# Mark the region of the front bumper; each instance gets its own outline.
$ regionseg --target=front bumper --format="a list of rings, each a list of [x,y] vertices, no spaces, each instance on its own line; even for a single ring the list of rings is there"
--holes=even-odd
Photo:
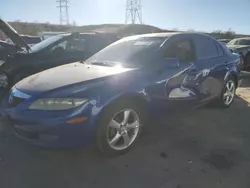
[[[93,142],[93,133],[92,135],[93,130],[91,130],[89,125],[87,124],[89,123],[71,125],[65,124],[51,125],[47,126],[41,130],[39,125],[20,125],[13,123],[10,120],[10,124],[12,129],[16,136],[31,143],[31,144],[48,148],[71,148],[76,147],[91,146]]]
[[[95,125],[92,117],[88,114],[89,110],[85,111],[85,113],[69,117],[54,118],[53,115],[49,118],[42,118],[39,113],[35,118],[35,114],[25,115],[21,112],[10,110],[5,110],[2,115],[1,119],[7,121],[13,131],[15,135],[24,140],[29,142],[33,145],[40,146],[47,148],[64,148],[87,147],[92,146],[94,142],[95,134]],[[67,123],[68,120],[78,117],[86,117],[87,120],[84,122],[75,123],[71,124]]]

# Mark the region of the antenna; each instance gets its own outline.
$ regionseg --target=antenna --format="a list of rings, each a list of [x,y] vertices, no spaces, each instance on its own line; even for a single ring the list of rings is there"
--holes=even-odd
[[[126,8],[125,23],[127,24],[129,22],[133,24],[135,24],[138,19],[138,21],[141,25],[142,23],[142,13],[141,0],[127,0],[126,3]]]
[[[67,4],[71,1],[67,0],[57,0],[56,2],[60,5],[56,6],[59,8],[60,12],[60,24],[62,25],[66,24],[67,26],[69,23],[69,16],[68,11],[69,5]]]

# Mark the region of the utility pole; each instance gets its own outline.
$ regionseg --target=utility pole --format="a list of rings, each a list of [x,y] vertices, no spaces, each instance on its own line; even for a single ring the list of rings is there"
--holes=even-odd
[[[58,0],[56,1],[58,4],[57,8],[58,7],[60,11],[60,24],[63,25],[69,25],[69,12],[68,14],[69,5],[68,5],[70,1],[68,0]]]
[[[135,24],[137,21],[141,24],[142,24],[142,11],[141,0],[127,0],[126,3],[126,7],[125,22],[126,24],[129,23]]]

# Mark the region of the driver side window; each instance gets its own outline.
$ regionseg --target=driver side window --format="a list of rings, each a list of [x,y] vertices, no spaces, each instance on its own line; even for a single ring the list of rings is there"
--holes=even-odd
[[[63,41],[49,49],[49,52],[55,54],[61,54],[67,52],[83,52],[85,48],[85,43],[84,39],[73,37],[75,38],[73,38],[66,40]]]
[[[192,39],[181,39],[171,44],[166,51],[164,58],[175,58],[179,60],[181,62],[190,62],[195,60],[195,53],[194,46],[191,40]]]

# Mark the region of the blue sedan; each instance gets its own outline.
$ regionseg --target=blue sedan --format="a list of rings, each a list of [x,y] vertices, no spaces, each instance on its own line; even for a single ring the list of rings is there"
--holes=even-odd
[[[241,81],[242,60],[238,55],[233,53],[210,36],[196,33],[159,33],[134,36],[124,38],[108,46],[84,62],[78,62],[47,70],[29,77],[21,81],[14,86],[4,104],[4,114],[9,120],[16,135],[36,145],[53,148],[60,148],[80,146],[89,146],[93,144],[101,151],[106,154],[119,154],[128,151],[138,139],[147,118],[156,118],[183,110],[194,108],[210,102],[215,102],[218,106],[226,108],[231,105],[235,96],[235,92]]]

